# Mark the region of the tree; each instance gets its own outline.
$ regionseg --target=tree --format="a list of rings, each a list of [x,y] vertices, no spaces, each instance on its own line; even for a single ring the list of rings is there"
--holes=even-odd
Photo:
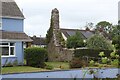
[[[102,30],[108,33],[110,33],[112,29],[112,24],[106,21],[102,21],[98,23],[97,22],[96,29],[98,30]]]
[[[95,35],[88,39],[87,42],[87,47],[90,49],[94,49],[107,50],[113,50],[113,47],[111,43],[107,40],[106,39],[104,36],[97,34],[95,34]]]
[[[94,23],[90,22],[88,23],[87,23],[85,27],[90,29],[94,28]]]
[[[120,49],[120,25],[116,25],[116,27],[115,25],[111,33],[112,38],[112,42],[115,46],[116,49]]]
[[[114,36],[112,43],[114,44],[116,49],[118,50],[119,49],[120,51],[120,35],[115,35],[117,36]]]
[[[120,25],[120,20],[118,20],[118,25]]]
[[[67,45],[66,43],[67,48],[73,48],[84,47],[84,44],[83,39],[81,33],[77,31],[75,35],[71,36],[67,39]]]

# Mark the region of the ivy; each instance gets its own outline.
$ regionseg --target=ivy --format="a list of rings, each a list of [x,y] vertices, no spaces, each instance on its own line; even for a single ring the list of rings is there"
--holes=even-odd
[[[50,27],[47,32],[46,37],[46,43],[49,44],[51,40],[51,39],[53,36],[53,21],[51,17],[51,22]]]

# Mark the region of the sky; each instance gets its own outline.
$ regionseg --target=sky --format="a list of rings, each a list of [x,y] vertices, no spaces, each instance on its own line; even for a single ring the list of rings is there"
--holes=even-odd
[[[24,26],[24,32],[28,34],[29,36],[33,36],[33,35],[45,37],[46,33],[50,26],[50,21],[51,13],[52,9],[57,8],[59,10],[60,20],[60,28],[78,29],[82,29],[84,28],[86,24],[92,22],[95,26],[98,22],[103,21],[107,21],[113,24],[117,24],[118,20],[118,1],[120,0],[15,0],[19,7],[23,13],[25,17]]]

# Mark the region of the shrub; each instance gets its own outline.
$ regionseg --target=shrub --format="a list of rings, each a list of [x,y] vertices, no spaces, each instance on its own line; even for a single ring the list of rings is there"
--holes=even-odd
[[[80,32],[76,31],[76,34],[72,36],[70,36],[67,40],[67,45],[66,43],[67,48],[73,48],[84,47],[84,42],[83,41],[82,34]]]
[[[115,58],[116,51],[115,53],[115,51],[110,54],[111,58]]]
[[[115,60],[111,61],[111,65],[116,66],[118,67],[119,65],[119,60],[117,59],[113,59]]]
[[[73,58],[70,63],[70,68],[79,68],[84,67],[88,65],[86,61],[79,58]]]
[[[45,67],[45,62],[44,64],[46,57],[46,53],[47,53],[46,49],[37,47],[33,47],[25,49],[25,54],[26,62],[28,66],[37,67],[41,67],[41,68]]]
[[[97,34],[95,34],[95,35],[88,39],[87,42],[87,47],[90,49],[96,49],[109,50],[113,50],[113,46],[112,45],[104,36]]]
[[[102,59],[102,63],[105,64],[108,62],[108,58],[107,57],[103,57]]]
[[[100,52],[99,55],[100,56],[102,57],[105,56],[104,52]]]
[[[95,62],[94,66],[97,67],[99,66],[99,63],[97,62]]]
[[[50,65],[46,65],[45,68],[50,70],[54,69],[54,67]]]
[[[89,63],[90,66],[94,66],[95,63],[92,59]]]

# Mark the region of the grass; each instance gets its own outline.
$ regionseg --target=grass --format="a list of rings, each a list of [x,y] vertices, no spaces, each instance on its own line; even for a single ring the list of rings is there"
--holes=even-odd
[[[31,67],[27,66],[18,66],[14,67],[3,67],[2,70],[2,74],[14,73],[18,73],[29,72],[35,72],[42,71],[46,71],[46,69],[38,68]]]
[[[33,72],[46,71],[50,71],[50,70],[42,68],[38,68],[27,66],[18,66],[14,67],[3,67],[2,70],[2,74],[16,73],[20,73],[29,72]],[[69,63],[65,62],[45,62],[45,64],[52,66],[53,66],[54,69],[52,70],[63,69],[69,69]]]
[[[47,65],[53,66],[54,69],[69,69],[69,63],[67,62],[46,62]]]

